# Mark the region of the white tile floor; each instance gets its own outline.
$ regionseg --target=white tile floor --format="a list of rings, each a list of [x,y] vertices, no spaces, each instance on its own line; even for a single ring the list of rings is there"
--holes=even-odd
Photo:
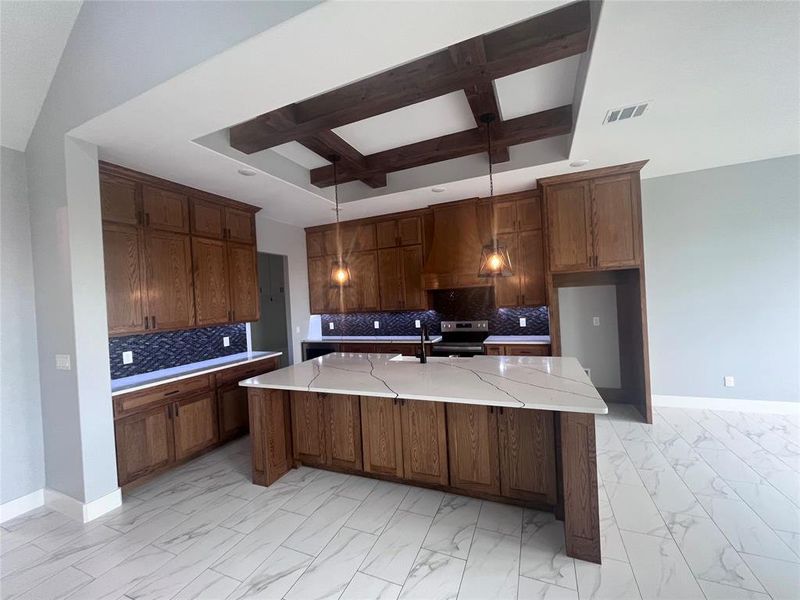
[[[304,468],[292,472],[266,490],[248,483],[249,441],[243,439],[194,461],[127,495],[122,509],[84,526],[42,508],[4,524],[0,529],[1,597],[46,600],[58,598],[128,600],[253,598],[299,600],[323,598],[362,599],[473,599],[706,598],[711,600],[800,599],[800,419],[786,416],[659,409],[654,426],[641,425],[618,407],[597,422],[603,566],[573,560],[564,554],[563,525],[548,514],[417,488]]]

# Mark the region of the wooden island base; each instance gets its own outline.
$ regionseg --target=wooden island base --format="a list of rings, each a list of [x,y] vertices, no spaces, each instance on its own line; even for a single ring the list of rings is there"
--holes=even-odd
[[[468,404],[302,392],[250,387],[248,391],[252,453],[252,477],[255,484],[269,486],[294,467],[304,465],[404,483],[553,512],[559,520],[565,521],[566,555],[595,563],[601,563],[594,418],[592,414],[559,412]]]

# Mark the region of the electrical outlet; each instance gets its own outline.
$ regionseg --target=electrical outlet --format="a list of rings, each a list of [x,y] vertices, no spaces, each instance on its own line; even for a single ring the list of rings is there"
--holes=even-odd
[[[594,316],[592,320],[593,324],[593,326],[598,327],[600,326],[600,319],[598,316]]]
[[[374,321],[374,327],[375,329],[379,329],[380,328],[380,324],[378,320]]]
[[[735,380],[734,376],[725,376],[724,379],[724,386],[727,387],[734,387],[735,385]]]
[[[223,336],[223,346],[225,347],[229,347],[230,345],[230,340],[229,336]]]
[[[333,322],[329,322],[328,327],[329,325],[329,330],[334,330],[335,327]]]
[[[298,335],[299,334],[301,330],[300,327],[301,326],[296,326],[295,331]]]
[[[519,320],[519,326],[522,328],[526,327],[527,320],[526,317],[520,317]]]
[[[419,329],[420,327],[421,329],[421,321],[418,319],[416,319],[415,322],[415,328]]]
[[[71,370],[71,356],[68,354],[56,354],[55,357],[56,365],[56,369],[61,370]]]
[[[122,354],[122,360],[124,365],[132,364],[133,362],[133,355],[132,351],[124,351]]]

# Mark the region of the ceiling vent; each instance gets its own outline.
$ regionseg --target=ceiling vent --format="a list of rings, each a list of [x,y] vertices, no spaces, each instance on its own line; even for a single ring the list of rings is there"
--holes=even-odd
[[[608,110],[604,119],[603,124],[608,124],[628,119],[642,116],[648,107],[649,101],[637,104]]]

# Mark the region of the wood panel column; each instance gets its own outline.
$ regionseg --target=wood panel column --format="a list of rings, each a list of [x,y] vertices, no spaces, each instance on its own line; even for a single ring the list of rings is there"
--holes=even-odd
[[[295,466],[292,454],[292,445],[289,395],[288,391],[256,388],[248,388],[248,396],[252,461],[252,483],[267,487]]]
[[[563,489],[563,515],[566,543],[566,552],[568,556],[600,564],[601,558],[595,432],[595,419],[593,414],[568,413],[560,413],[560,476]]]

